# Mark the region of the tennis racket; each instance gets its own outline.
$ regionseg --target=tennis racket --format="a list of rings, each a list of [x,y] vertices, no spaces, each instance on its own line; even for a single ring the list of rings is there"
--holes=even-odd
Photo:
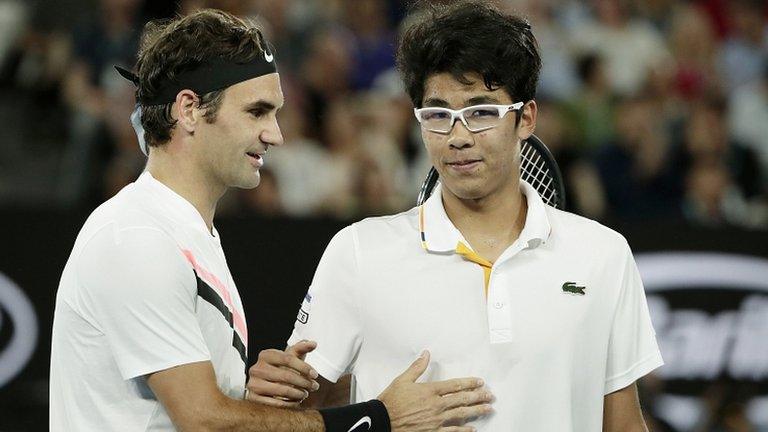
[[[521,179],[529,183],[538,192],[545,204],[563,210],[565,206],[565,189],[561,173],[557,164],[550,151],[538,137],[532,135],[521,143]],[[422,205],[429,197],[439,181],[439,175],[433,166],[422,184],[416,205]]]

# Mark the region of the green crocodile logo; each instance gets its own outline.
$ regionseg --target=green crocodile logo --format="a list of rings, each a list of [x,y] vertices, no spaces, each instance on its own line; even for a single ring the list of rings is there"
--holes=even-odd
[[[585,295],[585,291],[586,287],[582,286],[577,286],[575,282],[565,282],[562,287],[562,290],[565,292],[577,295]]]

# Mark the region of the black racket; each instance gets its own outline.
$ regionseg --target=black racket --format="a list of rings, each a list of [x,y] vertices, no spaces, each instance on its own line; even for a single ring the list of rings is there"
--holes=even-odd
[[[521,178],[533,186],[546,204],[559,209],[565,209],[565,189],[561,173],[557,164],[550,151],[538,137],[532,135],[521,143]],[[417,205],[421,205],[428,199],[440,179],[436,170],[432,166],[422,185],[417,201]]]

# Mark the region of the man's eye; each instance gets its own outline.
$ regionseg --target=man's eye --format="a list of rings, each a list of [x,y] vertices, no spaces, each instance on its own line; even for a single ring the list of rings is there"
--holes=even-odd
[[[497,110],[489,109],[477,109],[471,111],[470,114],[471,117],[481,118],[494,117],[498,117],[498,112]]]
[[[445,112],[428,112],[423,115],[424,120],[443,120],[448,118],[449,114]]]
[[[266,110],[256,109],[254,110],[250,110],[250,112],[253,116],[258,118],[263,116],[266,114]]]

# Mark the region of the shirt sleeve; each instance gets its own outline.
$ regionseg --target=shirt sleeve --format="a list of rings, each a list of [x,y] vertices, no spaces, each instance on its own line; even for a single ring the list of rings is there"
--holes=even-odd
[[[210,356],[196,317],[196,285],[193,271],[185,261],[181,251],[171,237],[158,229],[149,227],[120,229],[114,223],[98,231],[84,247],[77,261],[77,276],[84,305],[108,343],[122,377],[126,380],[179,365],[208,360]]]
[[[297,316],[293,332],[288,342],[289,346],[304,339],[317,341],[317,349],[307,355],[306,361],[316,369],[320,375],[332,382],[336,382],[340,376],[349,373],[362,343],[363,335],[360,315],[357,289],[359,285],[357,248],[354,227],[350,226],[337,233],[327,247],[318,265],[315,275]]]
[[[628,245],[624,241],[624,257],[619,296],[610,333],[608,351],[604,394],[608,394],[626,387],[663,364],[662,358],[655,337],[655,332],[652,325],[642,281],[634,259]]]

